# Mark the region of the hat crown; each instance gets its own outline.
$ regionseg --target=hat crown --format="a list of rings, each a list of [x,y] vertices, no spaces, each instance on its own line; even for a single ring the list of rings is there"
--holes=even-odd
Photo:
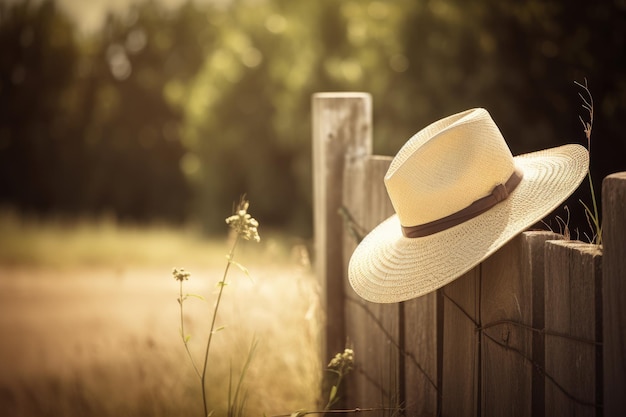
[[[393,160],[385,177],[385,183],[388,193],[401,225],[407,227],[429,223],[453,214],[467,207],[477,200],[490,194],[495,187],[506,182],[515,170],[514,159],[500,131],[487,111],[481,107],[453,115],[431,124],[414,135],[400,150]]]

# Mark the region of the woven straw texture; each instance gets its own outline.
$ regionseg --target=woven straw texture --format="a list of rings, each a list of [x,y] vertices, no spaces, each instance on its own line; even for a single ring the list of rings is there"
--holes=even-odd
[[[421,296],[442,287],[465,273],[484,260],[517,235],[536,223],[560,205],[580,184],[587,173],[589,160],[587,149],[579,145],[567,145],[559,147],[518,156],[511,159],[517,169],[523,172],[523,180],[507,198],[484,213],[456,226],[429,236],[414,238],[403,237],[401,223],[397,214],[384,221],[365,237],[352,255],[349,265],[349,280],[356,293],[366,300],[379,303],[400,302]],[[397,203],[407,196],[394,195],[393,185],[386,184],[394,206],[401,206],[403,211],[403,224],[407,226],[454,212],[467,203],[461,198],[452,198],[454,204],[449,208],[443,200],[446,195],[473,194],[466,191],[473,187],[489,189],[493,184],[482,184],[479,178],[457,184],[443,184],[440,178],[434,178],[435,192],[441,187],[452,187],[440,194],[428,194],[439,200],[435,213],[411,214],[406,201]],[[428,170],[423,173],[415,172],[411,180],[419,183],[408,186],[415,188],[415,199],[428,187]],[[505,180],[510,174],[510,163],[503,158],[501,173],[492,175],[489,180]],[[406,158],[418,153],[429,142],[421,138],[420,143],[404,155],[397,154],[406,164]],[[394,158],[386,178],[394,175],[398,167]],[[429,207],[437,201],[420,201],[416,207]],[[462,135],[486,133],[463,130]],[[475,154],[467,149],[469,159]],[[495,160],[494,165],[501,164]]]

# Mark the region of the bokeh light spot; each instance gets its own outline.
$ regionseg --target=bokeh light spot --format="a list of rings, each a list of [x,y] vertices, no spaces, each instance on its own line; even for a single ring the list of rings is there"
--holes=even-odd
[[[242,55],[241,59],[243,64],[247,67],[252,68],[256,67],[263,61],[263,56],[261,52],[257,49],[252,47],[246,49]]]
[[[137,53],[141,51],[145,47],[147,43],[147,35],[143,29],[134,29],[128,34],[125,45],[126,49],[129,53]]]
[[[107,58],[109,65],[110,70],[112,74],[116,79],[121,81],[127,79],[131,75],[132,71],[132,67],[130,62],[126,54],[124,47],[118,44],[113,44],[108,47],[107,52]]]
[[[271,14],[265,21],[265,25],[266,29],[272,33],[276,34],[284,32],[287,26],[287,21],[282,15],[278,14]]]
[[[191,177],[198,173],[200,170],[201,164],[200,160],[196,154],[189,152],[181,157],[180,164],[180,168],[183,173],[188,176]]]

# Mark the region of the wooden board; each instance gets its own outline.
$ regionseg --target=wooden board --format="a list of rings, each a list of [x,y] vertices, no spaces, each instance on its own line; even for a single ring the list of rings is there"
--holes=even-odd
[[[602,197],[603,207],[603,252],[603,317],[604,331],[603,335],[604,375],[604,411],[606,416],[621,416],[626,415],[626,171],[606,177],[603,183]]]
[[[476,416],[479,409],[478,398],[478,392],[480,376],[480,339],[479,334],[476,330],[476,324],[479,320],[480,268],[479,266],[439,290],[443,297],[443,333],[441,353],[442,357],[441,381],[440,382],[442,399],[441,403],[443,416],[467,417]]]
[[[546,231],[524,232],[526,238],[524,248],[525,256],[533,261],[522,264],[523,275],[532,281],[532,329],[544,329],[545,323],[545,242],[552,240],[563,240],[563,235]],[[543,417],[545,410],[545,379],[544,375],[545,363],[545,348],[544,333],[533,330],[532,337],[532,378],[531,411],[532,417]]]
[[[344,269],[342,252],[343,228],[339,210],[342,204],[344,164],[347,157],[355,158],[370,155],[372,151],[372,126],[371,96],[366,93],[319,93],[312,96],[312,125],[314,216],[315,249],[314,254],[315,270],[321,286],[323,306],[327,316],[322,344],[322,360],[328,361],[335,353],[342,351],[345,346],[344,297],[343,273]]]
[[[546,256],[545,291],[545,370],[546,374],[545,389],[545,415],[598,416],[601,412],[601,376],[602,368],[601,355],[602,291],[601,270],[602,252],[599,246],[579,242],[565,241],[561,242],[553,241],[546,244]]]
[[[404,340],[405,398],[405,416],[436,416],[438,408],[438,389],[439,385],[438,364],[438,350],[441,345],[441,329],[437,322],[439,315],[438,306],[442,304],[436,291],[404,303]]]
[[[481,415],[530,416],[531,390],[531,368],[527,359],[532,357],[532,335],[528,330],[513,323],[518,323],[530,326],[532,309],[531,290],[532,282],[522,275],[521,265],[524,261],[522,251],[524,236],[518,236],[485,261],[481,270],[481,325],[483,329],[481,335],[482,351],[481,362],[482,366],[481,395]]]
[[[352,290],[347,279],[347,266],[351,255],[361,238],[394,212],[384,186],[383,179],[392,158],[388,157],[347,158],[344,179],[343,219],[344,241],[344,289],[346,296],[346,306],[345,311],[347,344],[355,350],[355,370],[348,378],[346,388],[346,405],[351,408],[392,408],[398,405],[402,400],[400,391],[403,368],[400,364],[400,304],[376,304],[363,300]]]
[[[533,300],[543,289],[543,254],[545,241],[560,236],[550,232],[527,232],[518,236],[481,264],[481,286],[480,315],[482,331],[481,384],[481,415],[492,416],[504,415],[509,416],[539,416],[532,410],[532,405],[543,402],[543,392],[538,399],[533,397],[533,361],[536,356],[543,356],[543,349],[538,355],[533,352],[533,341],[537,342],[532,327],[535,321],[533,317]],[[536,292],[534,286],[540,283],[541,287]],[[541,378],[534,381],[543,382]]]

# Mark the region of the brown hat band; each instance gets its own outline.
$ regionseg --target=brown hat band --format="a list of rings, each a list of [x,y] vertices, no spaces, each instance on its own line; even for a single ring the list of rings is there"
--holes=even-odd
[[[419,225],[407,227],[402,225],[402,232],[405,237],[410,238],[416,238],[431,235],[455,226],[475,217],[483,213],[508,197],[521,181],[523,173],[516,169],[504,184],[499,184],[494,188],[490,194],[475,201],[471,204],[463,209],[440,219]]]

